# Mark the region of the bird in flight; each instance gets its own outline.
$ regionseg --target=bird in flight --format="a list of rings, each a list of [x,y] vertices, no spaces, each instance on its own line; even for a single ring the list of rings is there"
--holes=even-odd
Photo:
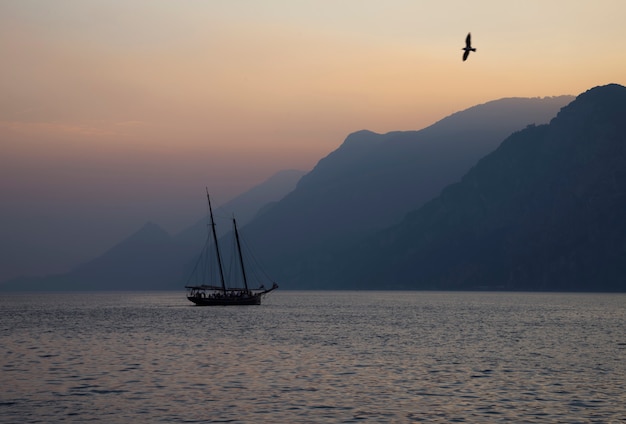
[[[465,41],[466,42],[466,46],[461,50],[464,50],[463,57],[463,61],[464,61],[468,58],[470,51],[476,52],[476,49],[471,47],[471,33],[468,33],[468,34]]]

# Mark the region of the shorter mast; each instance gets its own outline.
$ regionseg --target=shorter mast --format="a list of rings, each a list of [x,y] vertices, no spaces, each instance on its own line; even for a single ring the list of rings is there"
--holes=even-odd
[[[241,248],[239,235],[237,227],[235,218],[233,216],[233,220],[234,230],[236,242],[239,258],[239,262],[240,262],[243,279],[244,284],[246,293],[250,292],[249,291],[246,274],[243,259]]]
[[[224,294],[226,294],[226,287],[225,282],[222,265],[221,256],[219,251],[219,247],[216,233],[215,224],[212,211],[209,194],[208,192],[208,188],[206,188],[207,197],[209,208],[211,221],[212,233],[215,245],[216,253],[218,264],[222,289]]]

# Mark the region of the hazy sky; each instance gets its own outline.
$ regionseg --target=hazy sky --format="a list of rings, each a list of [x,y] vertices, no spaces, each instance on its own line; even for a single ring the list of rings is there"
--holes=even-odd
[[[502,97],[576,95],[592,87],[613,82],[626,85],[626,0],[425,1],[411,0],[298,0],[226,1],[173,0],[0,0],[0,254],[25,271],[44,269],[64,270],[72,255],[90,258],[151,220],[173,233],[194,222],[205,211],[203,191],[207,185],[219,205],[282,169],[311,169],[317,161],[339,146],[348,133],[364,128],[379,132],[420,129],[456,111]],[[461,62],[464,37],[471,30],[477,52]],[[42,252],[52,247],[54,254],[45,260]]]

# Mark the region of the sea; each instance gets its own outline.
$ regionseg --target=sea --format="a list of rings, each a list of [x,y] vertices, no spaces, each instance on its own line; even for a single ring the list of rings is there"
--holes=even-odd
[[[626,422],[626,294],[522,293],[469,292],[297,291],[279,290],[268,295],[261,306],[197,307],[188,302],[183,292],[0,293],[0,423],[195,423],[218,422],[243,423],[406,423],[417,422],[466,423],[603,423]]]

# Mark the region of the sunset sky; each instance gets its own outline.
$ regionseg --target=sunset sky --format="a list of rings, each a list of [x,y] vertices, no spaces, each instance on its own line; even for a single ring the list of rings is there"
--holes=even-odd
[[[421,129],[454,112],[498,98],[575,95],[595,86],[615,82],[626,86],[626,0],[425,1],[411,0],[300,0],[219,1],[182,0],[0,0],[0,255],[5,258],[0,280],[18,273],[58,272],[102,252],[150,220],[174,233],[195,222],[205,211],[203,191],[206,185],[219,205],[283,169],[310,170],[318,160],[337,148],[350,132],[366,128],[377,132]],[[461,62],[464,37],[471,31],[477,52]]]

